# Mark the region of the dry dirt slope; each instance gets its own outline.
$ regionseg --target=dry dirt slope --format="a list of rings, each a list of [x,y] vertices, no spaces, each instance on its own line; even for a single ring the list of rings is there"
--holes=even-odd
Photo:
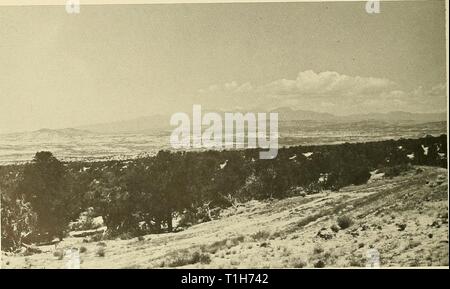
[[[59,248],[83,248],[80,254],[81,268],[153,268],[158,267],[213,268],[357,267],[366,267],[368,250],[377,249],[381,267],[416,266],[448,266],[448,188],[447,169],[422,167],[395,178],[374,180],[365,185],[347,187],[338,192],[330,192],[269,202],[252,202],[224,211],[220,219],[194,226],[182,232],[148,236],[138,239],[83,243],[82,239],[70,238],[59,244]],[[69,258],[54,257],[54,247],[45,247],[43,253],[29,256],[8,255],[2,254],[2,268],[64,268]],[[338,216],[350,216],[354,223],[344,230],[335,225]]]

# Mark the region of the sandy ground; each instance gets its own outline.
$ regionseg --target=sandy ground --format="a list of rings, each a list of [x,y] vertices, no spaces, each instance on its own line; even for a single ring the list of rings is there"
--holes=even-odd
[[[202,268],[291,268],[314,267],[355,267],[378,266],[383,267],[448,266],[448,187],[447,169],[422,167],[392,179],[377,178],[364,185],[347,187],[338,192],[325,192],[304,197],[295,197],[277,201],[260,202],[254,201],[223,211],[220,219],[193,226],[181,232],[146,236],[127,240],[111,240],[85,243],[82,238],[67,238],[57,246],[40,247],[42,253],[27,256],[2,253],[1,268],[65,268],[79,262],[81,268],[158,268],[165,267]],[[348,215],[353,223],[347,228],[343,229],[336,225],[338,216]],[[74,253],[63,256],[54,253],[75,248]]]

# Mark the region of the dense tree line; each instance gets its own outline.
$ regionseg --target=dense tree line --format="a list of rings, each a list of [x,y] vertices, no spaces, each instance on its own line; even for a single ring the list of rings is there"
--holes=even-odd
[[[447,166],[447,136],[443,135],[438,137],[429,137],[418,139],[403,139],[365,143],[313,146],[299,146],[280,149],[277,158],[273,160],[259,160],[259,150],[254,149],[227,151],[181,152],[160,151],[156,156],[127,161],[81,162],[62,163],[49,152],[38,152],[30,164],[0,167],[0,188],[2,200],[2,250],[18,248],[21,242],[34,241],[44,238],[62,237],[69,221],[76,219],[80,213],[92,207],[97,215],[102,216],[111,236],[122,234],[137,235],[152,232],[172,231],[174,227],[174,218],[181,219],[181,226],[211,219],[215,208],[222,208],[253,199],[284,198],[302,192],[313,193],[324,189],[337,190],[345,186],[364,184],[370,177],[370,170],[392,168],[399,173],[410,165]]]

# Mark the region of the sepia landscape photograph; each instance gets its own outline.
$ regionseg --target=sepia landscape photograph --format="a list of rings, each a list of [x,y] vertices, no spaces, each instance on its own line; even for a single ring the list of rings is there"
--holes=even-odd
[[[158,269],[395,268],[449,268],[448,183],[448,2],[444,0],[403,1],[316,1],[262,2],[202,1],[207,3],[132,1],[7,1],[0,5],[0,147],[1,269]]]

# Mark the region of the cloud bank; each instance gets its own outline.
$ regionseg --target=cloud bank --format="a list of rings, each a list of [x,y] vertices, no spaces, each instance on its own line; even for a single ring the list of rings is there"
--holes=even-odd
[[[217,109],[233,109],[238,108],[252,110],[256,109],[266,110],[284,106],[289,106],[296,109],[309,110],[333,113],[339,115],[343,115],[356,113],[385,112],[401,110],[411,112],[440,112],[446,109],[446,84],[438,84],[430,88],[418,87],[410,91],[403,90],[394,82],[388,79],[371,77],[351,76],[332,71],[318,72],[310,70],[299,72],[295,79],[281,79],[256,86],[248,82],[244,83],[233,82],[212,85],[199,91],[198,101],[207,106]]]

